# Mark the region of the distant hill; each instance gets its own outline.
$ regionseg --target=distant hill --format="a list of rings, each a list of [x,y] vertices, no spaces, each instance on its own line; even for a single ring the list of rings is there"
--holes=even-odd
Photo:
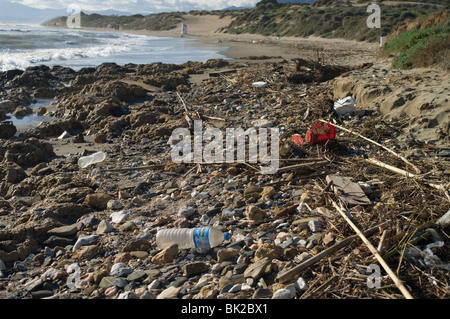
[[[383,3],[382,29],[371,29],[367,27],[367,19],[369,15],[362,0],[345,0],[345,5],[342,4],[344,0],[318,0],[311,4],[300,1],[293,3],[288,0],[278,0],[290,3],[275,3],[271,1],[266,1],[253,8],[209,11],[203,10],[186,13],[180,12],[168,12],[145,15],[140,14],[124,16],[114,15],[82,14],[82,27],[100,27],[115,26],[123,30],[142,30],[157,31],[170,30],[175,28],[184,21],[183,15],[189,14],[198,16],[214,14],[223,17],[229,17],[233,21],[227,26],[221,27],[217,32],[232,34],[239,34],[243,33],[265,35],[296,36],[300,37],[317,36],[325,38],[342,38],[363,41],[379,41],[380,33],[394,34],[402,31],[413,22],[417,25],[421,25],[429,19],[428,27],[448,27],[450,19],[450,12],[448,8],[441,5],[431,5],[424,1],[406,2],[389,1]],[[42,25],[53,26],[66,26],[67,14],[47,21]],[[337,6],[316,6],[317,3],[328,4],[335,2]],[[437,19],[429,18],[437,13],[441,13],[443,18]]]
[[[40,9],[34,8],[17,3],[12,3],[6,0],[0,0],[0,23],[20,23],[39,24],[43,22],[58,16],[67,16],[68,14],[66,9]],[[117,10],[104,10],[95,12],[104,15],[130,15],[130,13],[115,11]],[[87,13],[95,13],[90,11],[84,11]]]

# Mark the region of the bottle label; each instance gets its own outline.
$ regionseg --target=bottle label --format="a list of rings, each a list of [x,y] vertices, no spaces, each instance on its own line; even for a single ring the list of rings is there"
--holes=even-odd
[[[195,248],[211,248],[210,246],[209,239],[209,235],[210,227],[204,227],[200,228],[195,228],[194,230],[193,237]]]

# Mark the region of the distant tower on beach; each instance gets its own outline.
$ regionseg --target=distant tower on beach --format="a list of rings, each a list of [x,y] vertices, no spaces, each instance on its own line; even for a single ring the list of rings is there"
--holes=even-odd
[[[187,34],[187,25],[184,23],[182,23],[181,28],[181,34],[182,36]]]

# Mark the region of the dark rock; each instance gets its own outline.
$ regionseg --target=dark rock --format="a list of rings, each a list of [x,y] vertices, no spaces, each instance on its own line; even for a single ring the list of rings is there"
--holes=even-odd
[[[11,121],[5,121],[0,123],[0,138],[3,139],[8,139],[12,137],[17,133],[17,129],[13,124]]]
[[[53,235],[43,242],[43,244],[51,248],[53,248],[57,246],[65,247],[65,246],[74,244],[75,240],[70,238],[62,237],[54,235]]]

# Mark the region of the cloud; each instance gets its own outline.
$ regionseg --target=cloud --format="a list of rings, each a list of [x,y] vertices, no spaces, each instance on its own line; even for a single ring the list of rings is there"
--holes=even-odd
[[[78,5],[82,10],[97,11],[112,9],[134,13],[148,13],[166,11],[182,11],[184,12],[192,10],[217,10],[233,6],[240,7],[250,7],[255,5],[260,0],[109,0],[105,1],[97,0],[13,0],[10,2],[15,2],[32,7],[44,9],[45,8],[61,9],[66,8],[72,4]]]

